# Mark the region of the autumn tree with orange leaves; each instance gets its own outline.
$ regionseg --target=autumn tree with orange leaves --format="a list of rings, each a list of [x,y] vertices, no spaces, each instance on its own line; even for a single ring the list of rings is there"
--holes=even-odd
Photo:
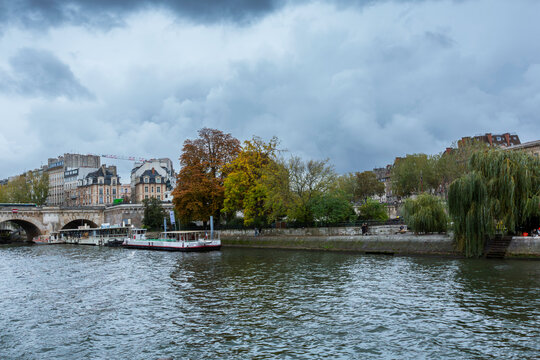
[[[224,181],[227,175],[226,165],[232,162],[237,156],[241,149],[239,140],[230,135],[216,129],[204,128],[198,131],[199,138],[193,140],[189,139],[185,141],[180,159],[181,169],[178,175],[176,187],[173,192],[173,202],[179,217],[184,223],[199,220],[206,224],[212,215],[217,222],[220,215],[220,211],[223,207],[224,195]]]

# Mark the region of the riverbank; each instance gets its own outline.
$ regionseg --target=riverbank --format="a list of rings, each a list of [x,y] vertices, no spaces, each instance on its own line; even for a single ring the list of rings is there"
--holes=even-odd
[[[445,234],[429,235],[414,235],[413,233],[397,234],[393,227],[380,227],[375,234],[364,236],[357,234],[357,230],[345,228],[338,228],[327,230],[330,228],[308,229],[274,229],[270,231],[265,231],[261,236],[254,236],[253,232],[234,230],[221,231],[222,247],[239,247],[281,249],[295,249],[310,250],[355,252],[367,254],[416,255],[462,257],[461,253],[455,249],[451,236]],[[540,259],[540,238],[522,237],[514,237],[506,253],[505,258]]]

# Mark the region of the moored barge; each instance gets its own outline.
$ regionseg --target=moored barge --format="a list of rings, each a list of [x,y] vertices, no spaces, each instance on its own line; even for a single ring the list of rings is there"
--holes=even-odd
[[[221,247],[221,241],[219,237],[219,232],[195,231],[172,231],[168,232],[162,232],[158,239],[144,239],[140,238],[136,239],[127,238],[122,245],[127,248],[173,251],[182,251],[186,252],[191,251],[206,251],[219,250]]]

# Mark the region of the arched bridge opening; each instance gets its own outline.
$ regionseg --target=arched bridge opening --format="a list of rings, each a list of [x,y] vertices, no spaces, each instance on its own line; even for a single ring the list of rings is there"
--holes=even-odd
[[[87,226],[91,228],[95,228],[99,227],[97,224],[92,221],[85,219],[75,219],[77,220],[73,220],[66,224],[62,227],[62,230],[71,229],[77,229],[81,226]]]
[[[8,242],[20,241],[21,238],[24,241],[31,242],[34,237],[41,235],[41,232],[38,226],[29,221],[17,219],[12,219],[0,223],[2,229],[3,241]]]

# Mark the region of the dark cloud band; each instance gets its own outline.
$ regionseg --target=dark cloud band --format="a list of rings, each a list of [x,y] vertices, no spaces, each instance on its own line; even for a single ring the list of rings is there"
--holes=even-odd
[[[36,28],[47,28],[64,24],[81,25],[104,28],[108,28],[121,25],[124,17],[129,14],[148,9],[161,9],[170,11],[180,17],[203,23],[223,22],[247,23],[252,20],[270,13],[284,5],[285,0],[176,0],[132,0],[128,1],[122,0],[22,0],[17,1],[7,0],[0,0],[0,21],[25,27]]]

